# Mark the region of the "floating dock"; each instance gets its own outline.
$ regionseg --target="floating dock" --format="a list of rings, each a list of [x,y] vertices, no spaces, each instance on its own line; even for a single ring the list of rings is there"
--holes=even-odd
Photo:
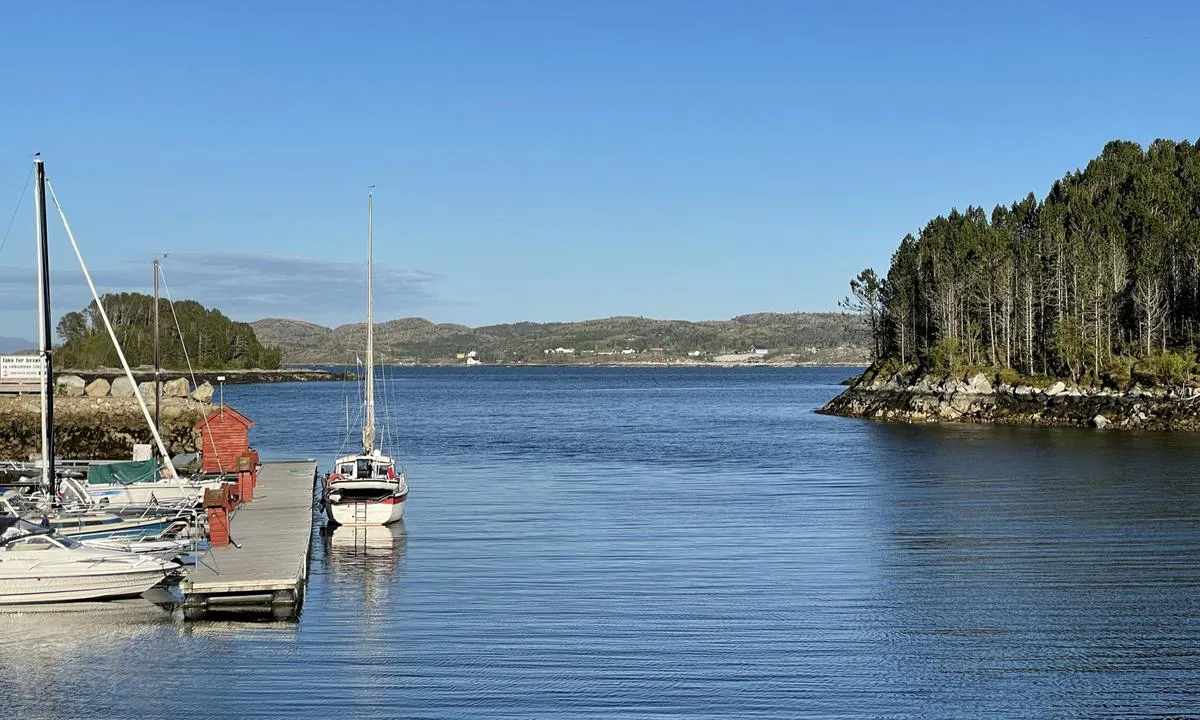
[[[230,520],[230,545],[213,549],[188,570],[188,577],[179,585],[184,597],[183,608],[185,619],[198,621],[212,612],[270,612],[278,619],[295,619],[300,612],[309,565],[309,551],[312,529],[316,460],[270,461],[262,463],[253,500],[238,507]]]

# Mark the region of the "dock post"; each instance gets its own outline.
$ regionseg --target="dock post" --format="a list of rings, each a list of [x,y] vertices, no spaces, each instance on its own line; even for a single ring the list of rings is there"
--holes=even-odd
[[[299,605],[297,593],[292,590],[278,590],[273,593],[271,597],[271,608],[273,616],[278,620],[290,620],[295,618],[298,614]]]
[[[192,621],[203,619],[207,612],[207,596],[200,594],[189,594],[185,596],[182,607],[185,620]]]

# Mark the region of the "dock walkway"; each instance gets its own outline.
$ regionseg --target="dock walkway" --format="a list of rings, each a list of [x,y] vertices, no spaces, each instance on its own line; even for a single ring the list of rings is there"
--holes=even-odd
[[[239,507],[230,520],[230,545],[213,549],[188,571],[188,576],[180,585],[184,598],[184,618],[191,620],[203,618],[210,611],[268,610],[281,620],[298,616],[302,602],[309,561],[309,549],[313,520],[313,495],[317,463],[312,459],[300,461],[265,461],[259,471],[253,500]]]

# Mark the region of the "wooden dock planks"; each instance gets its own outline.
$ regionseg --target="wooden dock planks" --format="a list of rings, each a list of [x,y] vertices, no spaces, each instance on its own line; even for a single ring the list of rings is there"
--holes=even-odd
[[[313,520],[313,496],[316,468],[315,460],[264,462],[259,472],[253,500],[239,507],[230,521],[230,538],[236,544],[214,549],[190,570],[180,587],[184,595],[184,614],[186,619],[200,619],[211,609],[269,609],[282,619],[298,614],[307,575],[309,547]]]

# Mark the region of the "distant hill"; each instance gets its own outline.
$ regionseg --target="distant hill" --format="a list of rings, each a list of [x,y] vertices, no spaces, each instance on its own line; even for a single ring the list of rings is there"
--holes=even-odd
[[[20,338],[10,337],[0,337],[0,354],[7,354],[27,350],[33,350],[37,348],[37,343]]]
[[[597,360],[592,356],[630,349],[644,353],[660,347],[664,357],[684,357],[697,350],[704,359],[726,353],[748,352],[754,344],[765,346],[775,355],[793,353],[813,362],[865,362],[870,338],[860,317],[836,313],[761,313],[720,321],[657,320],[641,317],[616,317],[567,323],[513,323],[472,328],[455,324],[436,324],[421,318],[404,318],[376,325],[376,345],[386,361],[436,362],[453,359],[456,353],[474,350],[484,362],[530,362],[570,360],[560,354],[547,357],[546,349],[572,348],[574,360]],[[269,318],[250,323],[260,343],[282,349],[284,363],[353,363],[365,346],[365,323],[355,323],[332,328],[296,320]]]

